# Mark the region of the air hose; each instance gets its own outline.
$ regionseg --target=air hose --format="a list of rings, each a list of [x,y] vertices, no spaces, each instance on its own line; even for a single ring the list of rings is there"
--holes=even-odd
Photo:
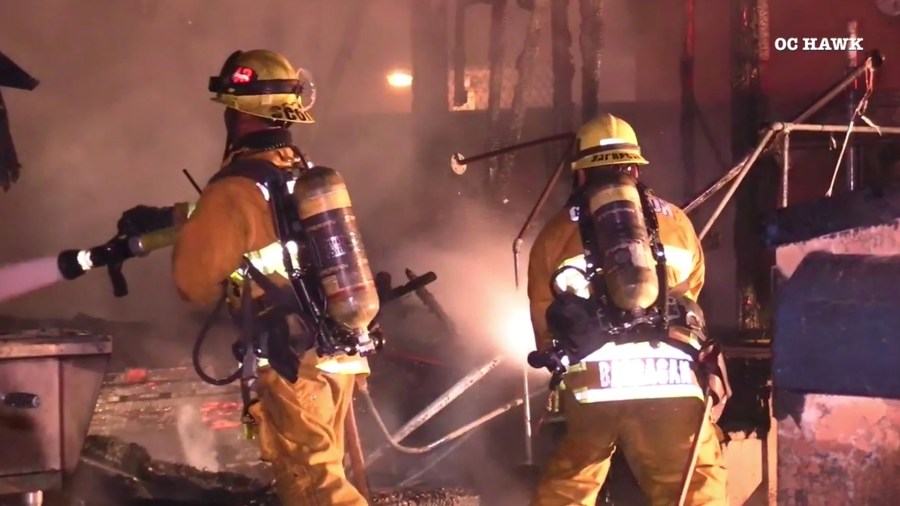
[[[214,309],[207,318],[199,332],[195,340],[192,352],[192,364],[195,371],[200,378],[207,383],[216,386],[226,386],[236,381],[241,376],[241,367],[239,366],[229,375],[223,378],[216,378],[206,373],[203,368],[200,362],[201,351],[213,323],[220,314],[226,300],[226,295],[223,291]]]

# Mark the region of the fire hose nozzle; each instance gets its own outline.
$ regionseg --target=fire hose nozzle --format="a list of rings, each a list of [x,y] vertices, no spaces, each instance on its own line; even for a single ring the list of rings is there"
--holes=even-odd
[[[82,250],[66,250],[60,253],[57,259],[57,268],[65,280],[73,280],[93,269],[100,267],[107,267],[116,297],[122,297],[128,294],[127,283],[122,272],[122,265],[124,261],[135,256],[135,252],[131,248],[131,239],[126,236],[117,236],[105,244]]]
[[[85,250],[77,250],[72,249],[63,251],[58,255],[57,262],[58,270],[65,280],[74,280],[86,273],[92,267],[85,262],[90,262],[89,251]]]

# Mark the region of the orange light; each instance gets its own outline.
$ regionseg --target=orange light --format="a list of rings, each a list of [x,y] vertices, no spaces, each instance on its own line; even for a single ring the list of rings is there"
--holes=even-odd
[[[409,73],[404,71],[394,71],[387,75],[386,77],[388,85],[394,88],[407,88],[411,86],[413,80],[413,76]]]

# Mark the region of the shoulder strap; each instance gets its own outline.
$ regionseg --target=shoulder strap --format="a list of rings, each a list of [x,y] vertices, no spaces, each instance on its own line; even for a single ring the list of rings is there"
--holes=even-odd
[[[659,289],[656,305],[660,316],[659,329],[665,333],[668,329],[669,297],[669,289],[667,275],[665,250],[660,238],[658,218],[649,198],[654,195],[651,189],[639,181],[637,185],[641,205],[649,235],[651,250],[655,260],[658,279]]]

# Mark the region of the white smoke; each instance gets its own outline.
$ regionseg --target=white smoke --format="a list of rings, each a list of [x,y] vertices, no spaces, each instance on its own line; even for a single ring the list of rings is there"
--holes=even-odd
[[[177,408],[177,429],[184,456],[185,463],[195,468],[217,473],[221,469],[216,449],[214,433],[203,423],[201,412],[197,407],[190,404],[183,404]]]

